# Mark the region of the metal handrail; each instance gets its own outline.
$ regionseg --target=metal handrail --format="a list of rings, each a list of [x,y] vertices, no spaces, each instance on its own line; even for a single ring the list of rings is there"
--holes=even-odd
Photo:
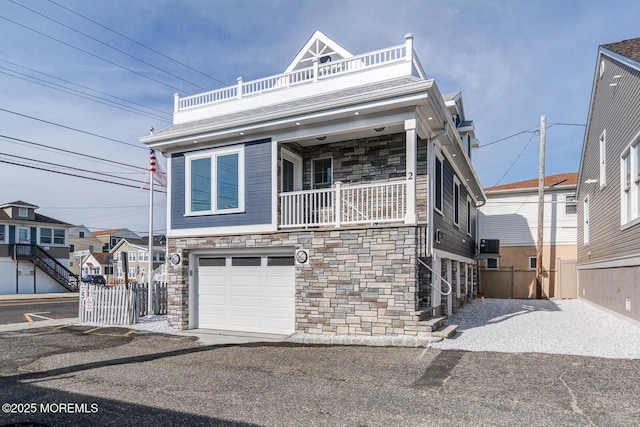
[[[428,284],[433,288],[433,289],[437,291],[442,295],[448,295],[452,293],[452,285],[444,278],[428,265],[423,261],[419,258],[416,258],[422,265],[428,269],[434,274],[440,278],[449,288],[449,290],[445,293],[436,287],[431,283]]]

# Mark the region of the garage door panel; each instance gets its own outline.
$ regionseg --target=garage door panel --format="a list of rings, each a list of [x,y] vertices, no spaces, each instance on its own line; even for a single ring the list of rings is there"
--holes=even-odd
[[[213,262],[199,262],[198,277],[198,327],[241,331],[286,334],[294,332],[295,322],[295,265],[270,265],[264,257],[258,266],[255,255],[250,259],[234,256],[226,256],[226,262],[219,261],[221,257],[217,257],[215,266],[207,265]],[[245,265],[249,260],[251,265]]]

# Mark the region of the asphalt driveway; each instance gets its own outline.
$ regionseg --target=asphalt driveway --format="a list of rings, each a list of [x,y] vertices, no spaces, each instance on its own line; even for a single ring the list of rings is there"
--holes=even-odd
[[[506,425],[557,426],[586,425],[627,426],[637,424],[640,417],[640,361],[549,354],[480,352],[415,348],[394,348],[343,346],[316,346],[281,343],[254,343],[230,345],[201,345],[194,338],[117,328],[98,328],[60,325],[42,328],[0,332],[0,387],[3,412],[0,416],[0,426],[21,423],[38,423],[49,426],[66,425],[122,426],[135,425],[325,426]]]

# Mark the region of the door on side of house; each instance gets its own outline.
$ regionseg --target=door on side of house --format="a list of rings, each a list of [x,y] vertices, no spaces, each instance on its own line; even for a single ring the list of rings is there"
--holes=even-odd
[[[203,256],[198,259],[197,290],[197,327],[202,328],[246,332],[277,334],[292,334],[295,329],[295,265],[293,255],[234,254],[222,256]]]

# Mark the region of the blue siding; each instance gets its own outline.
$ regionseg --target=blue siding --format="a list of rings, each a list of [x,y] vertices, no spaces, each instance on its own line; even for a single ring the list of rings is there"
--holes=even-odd
[[[271,216],[272,204],[272,188],[271,139],[265,139],[244,144],[245,148],[244,154],[245,166],[245,213],[196,216],[185,217],[185,160],[184,153],[173,154],[171,158],[171,184],[172,188],[171,225],[173,229],[195,228],[236,226],[262,224],[270,224],[272,220]]]

